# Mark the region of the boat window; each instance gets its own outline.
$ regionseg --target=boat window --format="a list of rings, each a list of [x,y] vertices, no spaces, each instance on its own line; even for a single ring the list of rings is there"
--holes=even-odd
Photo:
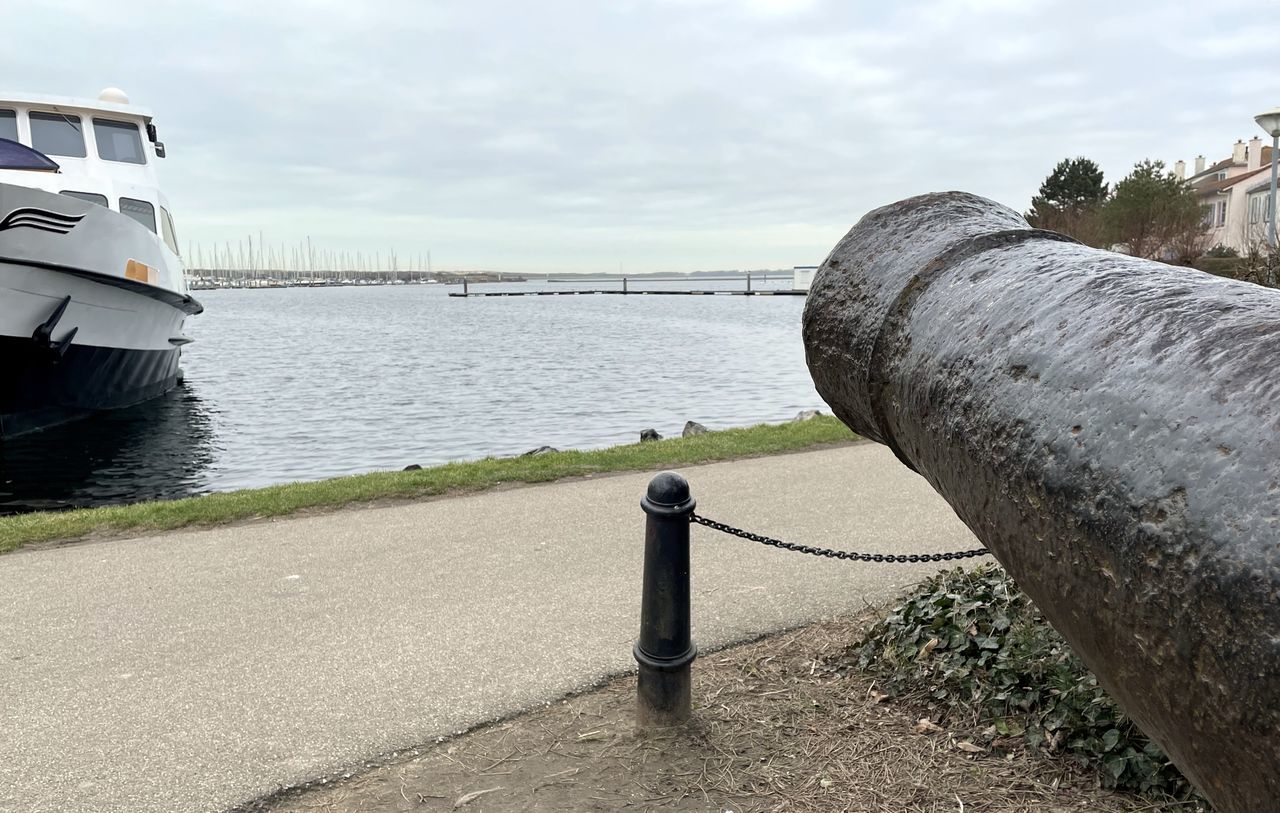
[[[151,232],[156,232],[156,224],[154,207],[148,201],[120,197],[120,211],[148,228]]]
[[[0,109],[0,138],[16,141],[18,140],[16,111],[11,109]]]
[[[99,157],[105,160],[141,164],[146,164],[140,133],[136,124],[127,122],[93,118],[94,133]]]
[[[180,252],[177,243],[176,233],[172,219],[167,209],[161,206],[161,223],[163,240],[166,244],[175,254],[180,255]]]
[[[86,157],[86,152],[81,121],[77,116],[55,113],[31,112],[29,118],[31,131],[32,147],[38,151],[46,154],[73,157]]]
[[[106,196],[101,194],[64,190],[59,194],[97,204],[104,207],[108,207],[108,200]]]

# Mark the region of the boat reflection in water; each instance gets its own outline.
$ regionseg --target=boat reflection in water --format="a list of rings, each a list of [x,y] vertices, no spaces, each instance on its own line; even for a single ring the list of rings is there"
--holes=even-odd
[[[96,414],[89,418],[0,442],[0,515],[179,498],[208,491],[207,474],[215,456],[213,416],[190,384],[133,407]]]

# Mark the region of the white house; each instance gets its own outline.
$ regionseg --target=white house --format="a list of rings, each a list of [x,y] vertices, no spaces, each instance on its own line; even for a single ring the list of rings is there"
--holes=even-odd
[[[1209,245],[1229,247],[1243,254],[1265,241],[1271,148],[1263,145],[1260,138],[1254,137],[1248,143],[1237,141],[1230,156],[1206,168],[1204,156],[1197,156],[1194,175],[1186,179],[1199,196],[1206,209],[1205,221],[1209,231]],[[1184,161],[1177,161],[1173,173],[1181,179],[1186,171]]]
[[[1262,179],[1248,185],[1246,190],[1248,199],[1246,224],[1246,232],[1250,241],[1257,246],[1265,245],[1272,210],[1269,172],[1262,174]]]

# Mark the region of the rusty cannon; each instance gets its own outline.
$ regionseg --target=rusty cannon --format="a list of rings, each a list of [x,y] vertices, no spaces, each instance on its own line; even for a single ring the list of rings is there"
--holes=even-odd
[[[1122,706],[1220,811],[1260,811],[1280,808],[1280,291],[1091,248],[1054,233],[1032,229],[1018,214],[987,199],[956,192],[915,197],[868,213],[840,242],[817,272],[803,315],[806,358],[817,389],[838,417],[858,433],[884,444],[935,488],[1016,579]]]

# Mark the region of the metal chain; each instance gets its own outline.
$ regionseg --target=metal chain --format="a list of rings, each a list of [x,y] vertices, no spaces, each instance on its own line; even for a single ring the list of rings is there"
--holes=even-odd
[[[696,514],[690,514],[690,521],[730,535],[791,551],[824,557],[864,562],[887,563],[910,563],[952,561],[989,555],[989,551],[985,548],[956,552],[900,555],[890,554],[874,554],[819,548],[787,542],[736,528]]]

